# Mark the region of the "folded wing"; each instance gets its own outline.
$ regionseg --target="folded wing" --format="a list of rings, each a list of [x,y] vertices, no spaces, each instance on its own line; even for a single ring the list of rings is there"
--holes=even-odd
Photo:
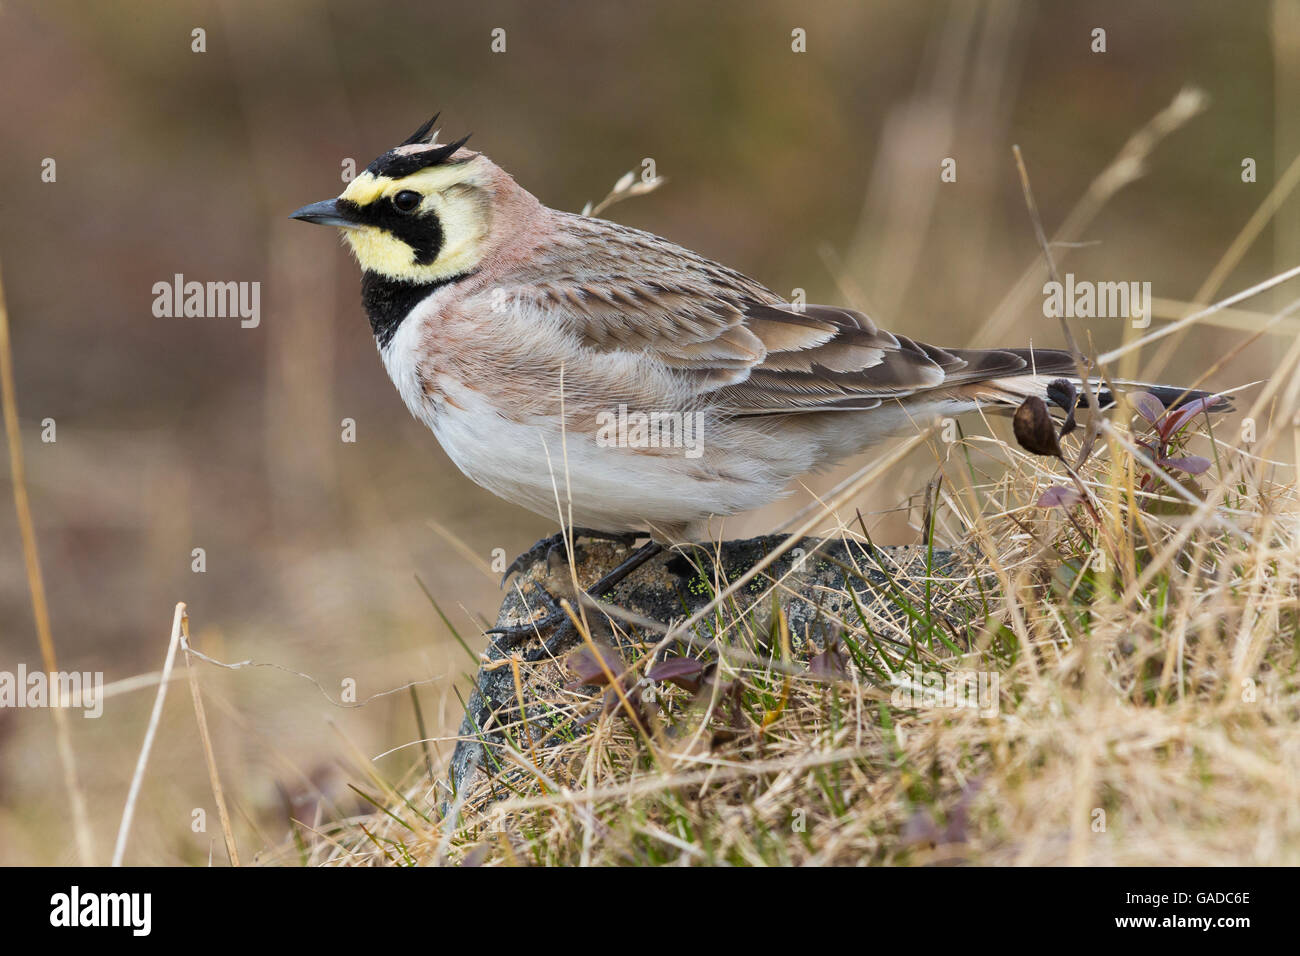
[[[511,291],[567,324],[585,346],[598,350],[642,351],[690,377],[702,395],[739,416],[873,408],[887,400],[1017,375],[1072,375],[1077,371],[1069,353],[1057,350],[938,348],[879,328],[862,312],[829,306],[789,304],[752,279],[657,237],[603,221],[571,217],[572,243],[562,244],[537,264],[537,272]],[[588,255],[598,237],[601,255]]]

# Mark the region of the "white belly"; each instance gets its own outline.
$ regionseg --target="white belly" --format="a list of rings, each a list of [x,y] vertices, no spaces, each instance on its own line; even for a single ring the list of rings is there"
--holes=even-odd
[[[407,320],[381,354],[386,368],[410,412],[432,430],[446,453],[467,477],[508,501],[555,520],[573,521],[578,526],[610,531],[678,528],[716,514],[730,514],[759,506],[779,495],[788,476],[746,466],[750,456],[729,454],[726,446],[734,444],[735,435],[708,433],[706,420],[699,456],[689,458],[681,447],[656,454],[603,444],[589,431],[561,433],[559,420],[518,421],[498,413],[489,383],[462,383],[448,376],[422,374],[415,359],[418,324]],[[431,394],[425,390],[426,382],[434,386]]]
[[[680,448],[659,455],[598,443],[596,436],[586,431],[562,433],[557,421],[519,423],[499,416],[483,394],[447,382],[449,399],[431,427],[445,451],[467,477],[503,498],[558,521],[561,514],[579,526],[612,531],[684,526],[714,514],[728,514],[760,505],[778,494],[781,486],[725,479],[712,470],[713,456],[688,459]]]

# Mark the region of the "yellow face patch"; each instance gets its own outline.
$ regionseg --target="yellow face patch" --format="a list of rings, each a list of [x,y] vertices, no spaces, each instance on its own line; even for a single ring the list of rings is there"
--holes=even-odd
[[[442,235],[442,245],[433,263],[416,263],[416,250],[392,232],[379,226],[366,225],[344,230],[344,237],[363,268],[399,280],[421,283],[441,280],[473,270],[483,258],[485,242],[491,225],[490,203],[485,180],[472,159],[455,165],[430,167],[397,179],[364,172],[353,180],[339,197],[362,208],[406,190],[415,191],[423,197],[417,210],[412,215],[413,221],[435,216]]]

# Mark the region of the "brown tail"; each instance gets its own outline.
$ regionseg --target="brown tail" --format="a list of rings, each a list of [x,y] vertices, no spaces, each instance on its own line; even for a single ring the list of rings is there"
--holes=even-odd
[[[1074,357],[1064,350],[1011,348],[991,350],[945,349],[968,363],[954,378],[972,378],[960,387],[962,392],[979,401],[1018,405],[1031,395],[1050,401],[1048,385],[1063,378],[1077,388],[1079,408],[1088,407],[1088,401],[1081,388]],[[1213,398],[1208,407],[1209,411],[1219,413],[1232,411],[1229,399],[1206,391],[1175,386],[1126,381],[1113,382],[1120,392],[1145,391],[1155,396],[1169,409],[1180,407],[1196,400]],[[1101,408],[1114,407],[1116,397],[1101,379],[1089,378]],[[1008,372],[1008,363],[1013,357],[1024,363],[1022,369]],[[979,377],[982,369],[991,372],[997,377]]]

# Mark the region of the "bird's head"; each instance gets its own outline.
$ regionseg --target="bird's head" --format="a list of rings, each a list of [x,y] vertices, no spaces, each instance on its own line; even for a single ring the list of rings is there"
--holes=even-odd
[[[435,116],[398,146],[382,154],[357,176],[337,198],[307,205],[291,214],[290,218],[338,227],[364,270],[398,280],[414,283],[438,282],[473,271],[488,251],[496,188],[504,174],[484,156],[463,147],[468,137],[444,145],[436,143]]]

